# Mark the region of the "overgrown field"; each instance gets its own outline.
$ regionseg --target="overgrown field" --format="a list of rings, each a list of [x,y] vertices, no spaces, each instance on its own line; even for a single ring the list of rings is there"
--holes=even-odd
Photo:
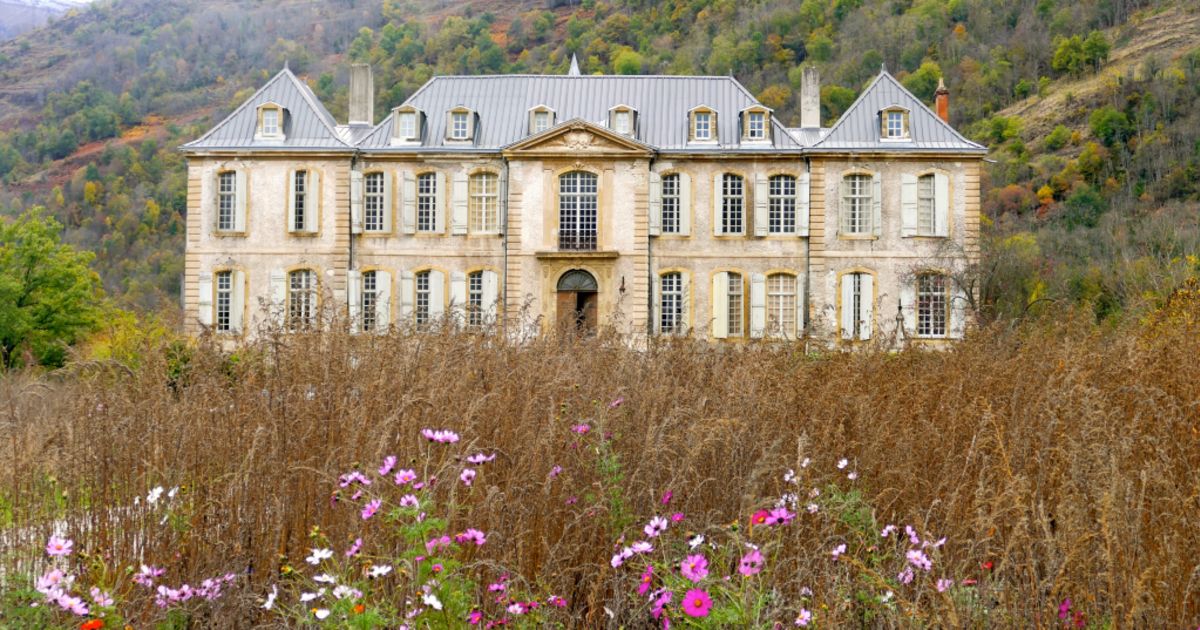
[[[610,339],[504,345],[488,337],[446,333],[357,338],[335,334],[279,337],[229,355],[208,347],[144,347],[136,367],[87,362],[52,376],[13,375],[0,382],[0,580],[0,627],[93,626],[176,627],[389,626],[433,627],[460,627],[469,623],[577,627],[657,627],[665,616],[675,625],[983,627],[1195,627],[1200,618],[1200,526],[1200,301],[1193,295],[1142,321],[1105,331],[1075,317],[977,333],[952,350],[805,354],[800,345],[756,345],[724,351],[675,342],[637,353]],[[79,617],[34,589],[56,567],[77,580],[54,597],[77,595],[89,614]],[[52,535],[73,542],[70,554],[47,555]],[[114,601],[106,608],[87,595],[93,584]]]

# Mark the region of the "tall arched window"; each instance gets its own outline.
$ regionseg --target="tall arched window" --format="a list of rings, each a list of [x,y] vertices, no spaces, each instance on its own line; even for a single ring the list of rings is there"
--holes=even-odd
[[[559,208],[559,248],[566,250],[595,250],[597,245],[597,209],[598,179],[595,174],[577,171],[560,175]]]

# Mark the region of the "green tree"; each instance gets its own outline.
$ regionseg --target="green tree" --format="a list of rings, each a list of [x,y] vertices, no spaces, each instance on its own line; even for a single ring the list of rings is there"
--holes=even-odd
[[[632,75],[639,74],[642,68],[643,60],[641,55],[629,48],[624,48],[617,53],[613,60],[613,69],[615,73],[623,75]]]
[[[88,267],[94,254],[78,251],[60,241],[62,226],[55,219],[43,216],[43,209],[36,207],[14,220],[0,224],[0,362],[5,370],[24,364],[27,354],[42,365],[60,365],[64,362],[66,348],[94,329],[100,320],[102,296],[99,277]]]
[[[1059,123],[1045,139],[1045,148],[1050,151],[1056,151],[1065,146],[1070,139],[1071,135],[1070,131],[1063,125]]]
[[[1104,145],[1109,147],[1126,140],[1132,135],[1133,128],[1126,114],[1110,106],[1105,106],[1092,112],[1089,120],[1091,131]]]
[[[1083,58],[1098,71],[1103,64],[1107,61],[1111,52],[1111,45],[1105,35],[1099,31],[1092,31],[1083,42],[1082,47]]]
[[[920,65],[919,69],[905,77],[902,81],[903,86],[924,102],[932,102],[939,79],[942,75],[940,67],[935,61],[927,60]]]

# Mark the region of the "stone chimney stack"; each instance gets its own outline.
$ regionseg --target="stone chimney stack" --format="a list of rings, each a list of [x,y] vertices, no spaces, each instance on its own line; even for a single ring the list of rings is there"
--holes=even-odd
[[[801,128],[820,128],[821,124],[820,113],[820,82],[819,73],[815,67],[809,66],[803,70],[801,90]]]
[[[373,110],[374,98],[373,77],[371,67],[367,64],[353,64],[351,67],[349,101],[349,125],[374,125],[374,120]]]
[[[949,91],[944,84],[944,80],[939,77],[939,83],[935,93],[935,103],[937,115],[946,123],[950,123],[949,114]]]

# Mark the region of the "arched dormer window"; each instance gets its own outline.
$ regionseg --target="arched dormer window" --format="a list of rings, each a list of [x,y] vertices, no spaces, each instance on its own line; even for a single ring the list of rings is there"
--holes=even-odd
[[[637,110],[627,105],[617,105],[609,110],[609,118],[608,125],[610,129],[620,134],[631,137],[636,137],[637,133]]]
[[[688,137],[690,142],[703,143],[716,143],[719,137],[717,124],[718,120],[717,112],[712,108],[701,105],[689,111],[689,132]]]
[[[537,105],[529,110],[528,126],[530,135],[540,133],[547,130],[556,124],[556,114],[554,110],[544,105]]]
[[[890,141],[903,140],[911,140],[909,121],[909,110],[898,106],[893,106],[880,111],[880,123],[881,139]]]
[[[425,118],[424,113],[411,105],[399,106],[393,110],[393,129],[392,140],[394,144],[401,144],[420,143],[423,133]]]
[[[268,102],[258,107],[258,127],[255,135],[257,140],[285,140],[285,110],[282,106],[272,102]]]
[[[770,138],[770,120],[771,110],[762,106],[752,106],[741,111],[741,137],[743,142],[768,142]]]
[[[474,140],[474,132],[476,125],[476,114],[468,108],[461,106],[452,109],[447,112],[446,129],[446,139],[453,142],[470,142]]]

